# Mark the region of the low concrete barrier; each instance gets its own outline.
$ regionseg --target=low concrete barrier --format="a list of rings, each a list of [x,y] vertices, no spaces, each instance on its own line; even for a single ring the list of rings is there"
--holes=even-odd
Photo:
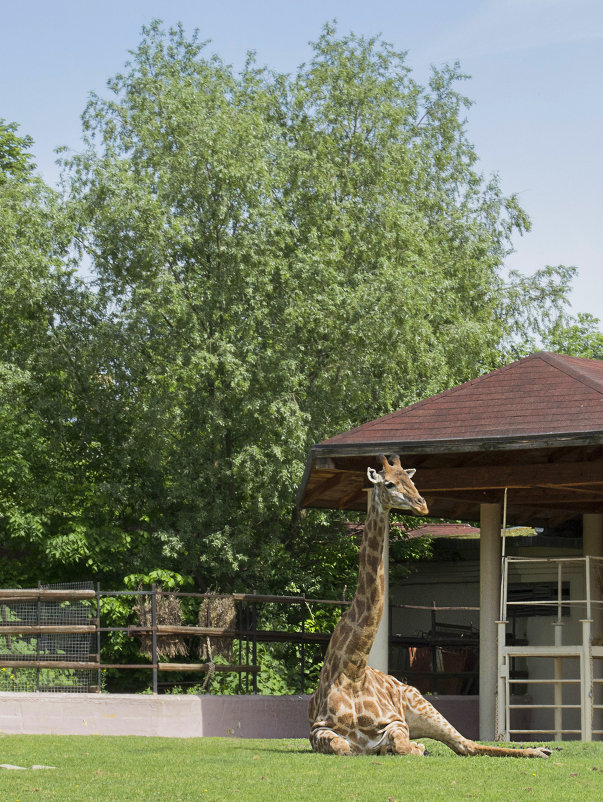
[[[46,693],[16,693],[0,692],[0,733],[15,734],[125,735],[177,737],[303,738],[307,738],[309,729],[307,714],[309,696],[224,696]],[[478,715],[478,696],[429,696],[429,701],[466,737],[477,739]]]
[[[16,693],[0,692],[0,732],[13,734],[132,735],[174,737],[192,737],[215,736],[257,738],[307,738],[309,728],[307,714],[309,696],[220,696],[54,693]]]

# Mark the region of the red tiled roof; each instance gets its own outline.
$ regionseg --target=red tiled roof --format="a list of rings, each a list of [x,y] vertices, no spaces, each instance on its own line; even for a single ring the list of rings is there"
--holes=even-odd
[[[319,446],[352,445],[356,444],[448,440],[603,431],[603,361],[539,352],[405,408],[323,441]]]

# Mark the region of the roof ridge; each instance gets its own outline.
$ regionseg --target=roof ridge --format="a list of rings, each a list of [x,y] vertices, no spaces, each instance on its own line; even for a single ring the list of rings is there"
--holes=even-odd
[[[555,352],[542,351],[538,354],[547,362],[552,366],[563,372],[567,375],[594,390],[603,396],[603,382],[599,382],[584,374],[577,366],[567,364],[565,358],[576,360],[584,360],[588,362],[600,362],[603,366],[603,361],[590,359],[585,357],[578,357],[570,355],[559,354]]]

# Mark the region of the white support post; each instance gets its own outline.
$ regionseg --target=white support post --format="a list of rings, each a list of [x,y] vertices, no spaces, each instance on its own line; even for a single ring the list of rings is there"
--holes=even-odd
[[[496,736],[496,725],[498,672],[497,624],[500,612],[501,560],[501,504],[480,504],[480,650],[479,673],[479,740],[493,740]]]
[[[381,621],[376,634],[374,642],[368,657],[368,663],[371,667],[388,674],[389,652],[389,518],[386,527],[383,551],[384,575],[384,609]],[[372,489],[367,492],[367,509],[370,505],[370,493],[374,492]]]
[[[581,680],[581,737],[582,741],[591,741],[593,728],[593,687],[592,664],[591,637],[591,625],[592,623],[590,619],[581,619],[582,627],[582,648],[580,658]]]

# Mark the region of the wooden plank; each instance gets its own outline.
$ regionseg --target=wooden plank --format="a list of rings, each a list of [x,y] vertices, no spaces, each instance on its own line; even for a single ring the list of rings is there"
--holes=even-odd
[[[95,590],[58,590],[36,589],[0,589],[0,600],[5,601],[41,600],[46,601],[80,600],[97,598]]]
[[[201,672],[208,672],[211,666],[207,663],[201,663],[197,664],[189,663],[159,663],[157,666],[158,670],[163,671],[184,672],[188,671]],[[232,672],[247,673],[259,673],[261,667],[253,665],[227,665],[213,664],[213,671],[224,673]]]
[[[157,637],[170,635],[222,637],[227,636],[248,639],[252,639],[254,633],[247,631],[242,631],[205,627],[189,627],[162,625],[157,626]],[[298,643],[305,642],[321,643],[330,640],[331,633],[278,631],[271,630],[255,630],[255,639],[259,642],[289,641]],[[146,627],[130,626],[127,631],[129,635],[149,634],[153,631],[152,627]],[[339,606],[348,606],[352,603],[344,600],[333,603]]]
[[[184,635],[191,635],[226,636],[235,637],[238,631],[232,629],[208,627],[190,626],[157,625],[157,635],[173,634]]]
[[[95,670],[102,666],[97,662],[58,661],[44,660],[0,660],[0,668],[22,668],[26,669],[37,668],[60,669],[79,669],[84,670],[88,669]]]
[[[61,634],[94,633],[97,631],[95,625],[22,625],[18,624],[14,626],[0,626],[0,635],[38,634]]]

